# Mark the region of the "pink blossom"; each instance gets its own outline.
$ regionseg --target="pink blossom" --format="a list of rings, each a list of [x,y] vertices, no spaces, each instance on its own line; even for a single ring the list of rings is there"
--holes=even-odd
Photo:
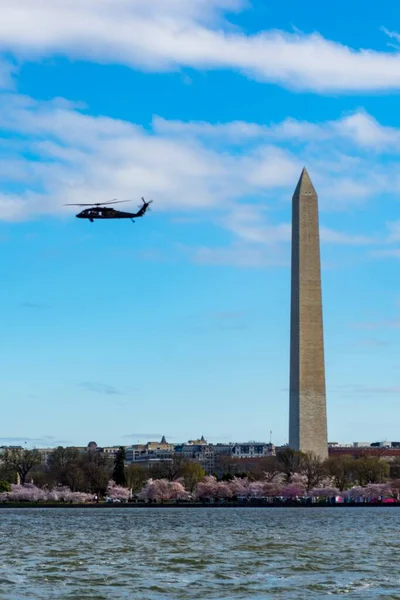
[[[304,475],[297,473],[295,473],[291,476],[289,484],[296,486],[301,489],[305,491],[307,489],[308,479],[306,475]]]
[[[340,492],[337,488],[329,487],[322,487],[318,488],[314,488],[309,494],[313,497],[332,498],[338,496]]]
[[[218,484],[216,478],[212,476],[205,476],[203,481],[198,483],[195,490],[195,494],[196,498],[201,499],[206,499],[215,498],[217,493],[217,488]]]
[[[273,498],[274,497],[278,497],[282,495],[283,487],[279,482],[280,481],[275,481],[271,482],[265,481],[267,482],[263,482],[263,492],[265,497]]]
[[[286,498],[292,498],[303,497],[305,492],[303,488],[298,485],[294,484],[290,484],[286,486],[285,486],[282,491],[282,495]]]
[[[43,501],[47,500],[47,495],[46,491],[38,487],[33,484],[29,484],[21,485],[11,484],[11,492],[8,493],[8,497],[11,501],[24,502],[36,502]]]
[[[122,486],[116,485],[114,481],[110,480],[107,487],[107,496],[113,500],[117,500],[128,501],[131,495],[130,490]]]
[[[145,500],[160,501],[165,501],[170,499],[170,492],[169,483],[166,479],[154,480],[150,479],[145,486],[140,494],[140,498]]]
[[[357,500],[361,498],[364,498],[365,494],[365,488],[364,488],[360,486],[354,486],[342,494],[343,496],[351,500]]]
[[[239,478],[235,477],[229,484],[231,491],[232,495],[235,496],[244,496],[247,494],[248,486],[248,480],[245,478]]]
[[[247,493],[248,497],[256,498],[260,498],[264,497],[264,486],[265,484],[261,481],[253,481],[255,482],[250,482],[248,486]]]
[[[169,482],[169,497],[176,500],[181,499],[185,499],[188,497],[188,493],[180,481],[171,481],[173,482]]]
[[[65,501],[67,501],[73,503],[81,504],[89,502],[93,502],[95,500],[95,496],[92,494],[90,494],[82,492],[70,492]]]
[[[184,488],[181,481],[174,481],[170,482],[165,479],[155,480],[149,479],[139,496],[143,500],[149,500],[157,502],[162,501],[184,499],[188,497],[188,494]]]
[[[232,496],[232,491],[229,483],[227,482],[221,481],[217,483],[216,493],[216,497],[225,499],[233,497]]]
[[[386,495],[389,495],[390,491],[390,486],[386,484],[375,484],[369,483],[364,489],[364,496],[372,500],[377,500]]]

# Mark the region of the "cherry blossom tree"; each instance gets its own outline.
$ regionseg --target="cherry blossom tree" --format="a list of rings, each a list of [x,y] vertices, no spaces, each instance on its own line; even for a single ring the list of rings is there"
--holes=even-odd
[[[173,482],[169,482],[169,489],[170,499],[178,500],[187,499],[189,495],[180,481],[171,481]]]
[[[290,484],[284,487],[282,491],[283,498],[284,497],[290,499],[292,499],[304,496],[305,492],[304,488],[296,484],[290,483]]]
[[[263,482],[263,492],[265,497],[272,498],[282,496],[283,489],[283,485],[278,481],[280,480],[278,480],[271,482],[267,481]]]
[[[127,502],[130,498],[131,494],[129,489],[122,486],[116,484],[114,480],[110,480],[107,487],[107,496],[112,500],[119,500]]]
[[[9,500],[19,502],[38,502],[47,500],[47,492],[33,484],[27,484],[23,485],[11,484],[11,490],[8,494]]]
[[[290,478],[289,483],[292,485],[296,486],[301,489],[305,491],[307,488],[308,480],[307,476],[300,473],[294,473]]]
[[[334,498],[340,494],[338,488],[330,487],[321,487],[319,488],[315,488],[311,490],[310,495],[315,498]]]
[[[260,498],[264,497],[264,482],[260,481],[253,481],[255,482],[250,482],[247,489],[247,496],[251,498]]]
[[[236,497],[239,496],[247,496],[249,482],[248,482],[247,478],[242,478],[234,477],[234,478],[229,484],[231,491],[232,496]]]
[[[216,497],[219,498],[223,499],[227,499],[232,497],[232,491],[230,486],[230,482],[221,481],[217,483],[216,493]]]
[[[377,484],[369,483],[364,489],[364,496],[370,500],[378,500],[382,498],[386,495],[387,497],[390,493],[390,485],[386,484]]]
[[[215,498],[217,493],[218,482],[214,476],[206,476],[203,481],[198,483],[195,489],[195,497],[202,500]]]
[[[144,500],[157,502],[161,501],[162,502],[170,499],[170,492],[169,483],[167,479],[155,479],[157,480],[150,479],[145,486],[139,496],[140,498]]]
[[[400,499],[400,479],[395,479],[390,482],[390,494],[393,498],[398,499]]]
[[[344,497],[352,501],[356,501],[362,499],[364,499],[365,495],[365,488],[360,486],[355,486],[343,492],[343,497]]]

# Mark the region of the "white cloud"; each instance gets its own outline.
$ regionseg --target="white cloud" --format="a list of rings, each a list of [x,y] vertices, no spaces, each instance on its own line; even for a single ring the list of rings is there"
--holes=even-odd
[[[231,266],[247,268],[278,267],[289,266],[289,260],[288,253],[279,248],[270,249],[239,243],[226,247],[212,247],[182,248],[194,262],[204,265],[221,266]]]
[[[324,211],[340,204],[342,208],[356,205],[383,188],[392,189],[395,179],[389,162],[382,168],[377,165],[375,152],[365,148],[361,156],[342,154],[339,138],[331,132],[342,130],[341,121],[318,125],[318,136],[311,124],[291,122],[291,130],[281,123],[267,129],[270,137],[254,136],[251,145],[213,130],[211,139],[212,124],[202,124],[198,128],[156,119],[150,130],[130,122],[86,114],[83,106],[60,98],[46,102],[12,93],[2,93],[0,97],[0,127],[8,134],[6,143],[0,143],[0,179],[2,186],[0,197],[0,220],[17,220],[48,214],[69,216],[75,210],[63,207],[66,202],[102,202],[113,198],[138,200],[142,196],[154,198],[157,213],[168,210],[174,218],[200,217],[232,234],[233,246],[226,248],[203,248],[190,251],[196,261],[260,266],[287,263],[287,250],[291,235],[290,218],[290,200],[303,164],[307,164],[319,194],[321,210],[321,241],[327,245],[363,246],[397,242],[397,224],[390,224],[386,237],[327,227]],[[300,144],[294,144],[289,131],[296,138],[299,126],[309,133]],[[324,141],[327,135],[333,136],[327,148]],[[225,124],[234,132],[238,124]],[[381,135],[381,126],[376,123],[377,136]],[[255,130],[260,125],[248,124]]]
[[[169,121],[157,116],[153,118],[153,127],[159,134],[194,135],[210,139],[227,139],[234,143],[242,143],[261,139],[278,141],[321,142],[332,140],[344,143],[346,148],[350,146],[379,153],[383,151],[400,150],[400,131],[395,128],[383,126],[373,117],[364,111],[360,110],[344,116],[337,120],[318,123],[314,123],[287,118],[282,123],[273,123],[266,125],[240,121],[225,123],[218,123]]]
[[[250,192],[258,193],[263,190],[294,185],[300,171],[300,166],[295,157],[279,148],[270,147],[239,155],[231,151],[220,152],[209,148],[194,137],[184,140],[171,136],[158,136],[134,124],[104,117],[94,117],[83,113],[74,105],[60,99],[50,102],[38,102],[32,99],[11,94],[3,94],[0,101],[0,128],[22,138],[17,146],[0,148],[5,160],[0,171],[0,178],[6,182],[24,183],[27,190],[19,195],[4,193],[0,200],[0,217],[5,218],[17,218],[38,213],[60,213],[64,202],[92,202],[105,201],[115,197],[128,198],[153,195],[157,198],[157,210],[168,208],[186,209],[220,207],[225,208]],[[29,153],[34,159],[25,158]]]
[[[356,92],[368,90],[398,90],[400,86],[400,54],[396,52],[379,52],[372,49],[355,49],[325,39],[317,33],[305,35],[300,32],[290,33],[271,29],[252,36],[229,23],[226,16],[229,11],[244,8],[245,4],[239,0],[59,0],[0,0],[0,50],[13,53],[22,60],[58,55],[111,64],[118,63],[145,70],[158,71],[191,67],[199,69],[233,69],[250,77],[279,84],[291,88],[328,92],[333,91]]]

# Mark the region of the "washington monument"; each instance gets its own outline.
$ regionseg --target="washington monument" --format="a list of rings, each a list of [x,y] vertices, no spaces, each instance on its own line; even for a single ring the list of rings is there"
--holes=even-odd
[[[290,350],[290,395],[289,444],[291,448],[305,452],[313,452],[322,459],[328,458],[327,437],[327,421],[322,307],[320,253],[318,204],[318,197],[306,169],[304,167],[292,198],[292,254],[291,277],[291,327]]]

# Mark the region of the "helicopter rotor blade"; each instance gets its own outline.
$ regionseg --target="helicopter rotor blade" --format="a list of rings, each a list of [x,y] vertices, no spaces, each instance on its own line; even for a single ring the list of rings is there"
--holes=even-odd
[[[102,203],[101,206],[107,205],[114,204],[118,203],[131,202],[131,200],[123,200],[117,201],[119,200],[113,200],[113,201]]]
[[[113,200],[113,201],[101,203],[90,203],[92,204],[84,203],[78,203],[64,204],[64,206],[93,206],[91,207],[99,206],[103,206],[118,203],[131,202],[131,200],[123,200],[119,201],[117,200]]]

